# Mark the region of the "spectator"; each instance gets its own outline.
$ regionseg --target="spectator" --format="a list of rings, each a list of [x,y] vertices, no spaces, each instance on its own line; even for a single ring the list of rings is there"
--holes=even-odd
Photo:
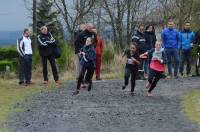
[[[78,43],[77,39],[79,35],[80,34],[86,29],[86,25],[84,24],[80,24],[79,29],[76,33],[75,31],[75,41],[74,45],[75,49],[75,68],[76,74],[76,78],[77,80],[80,72],[80,57],[78,53],[79,53],[81,48],[82,48],[82,44],[80,43]]]
[[[141,54],[145,53],[148,49],[148,45],[146,44],[145,33],[144,35],[145,29],[144,25],[141,24],[140,26],[139,24],[139,28],[137,32],[136,31],[136,35],[135,33],[132,38],[132,42],[135,42],[137,45],[138,50],[139,54]],[[142,59],[140,59],[139,72],[138,78],[141,79],[145,79],[144,74],[144,69],[147,69],[147,61],[145,61]]]
[[[147,50],[149,50],[155,47],[155,44],[157,40],[155,33],[155,29],[153,25],[149,25],[146,27],[145,36],[147,46]],[[144,68],[145,77],[149,76],[147,75],[149,70],[149,66],[151,58],[149,58],[144,62],[147,63],[147,67],[146,65]]]
[[[179,59],[178,42],[178,35],[179,35],[178,31],[174,28],[175,26],[174,22],[171,19],[168,23],[168,27],[163,30],[162,33],[162,43],[163,47],[165,50],[168,62],[167,61],[168,71],[168,78],[172,78],[172,58],[176,59],[175,60],[174,75],[175,78],[178,78]]]
[[[97,34],[96,51],[96,80],[103,80],[100,78],[101,68],[102,59],[103,49],[104,43],[102,38],[97,32],[96,28],[94,28],[93,31],[94,32]]]
[[[41,32],[38,36],[38,46],[40,55],[42,59],[43,76],[44,80],[44,84],[48,84],[48,75],[47,64],[47,60],[49,60],[53,74],[53,75],[55,82],[55,83],[60,84],[57,68],[55,58],[54,52],[56,47],[56,41],[53,37],[51,33],[49,32],[47,27],[46,26],[42,26],[40,30],[41,30]]]
[[[195,36],[194,32],[191,31],[191,26],[190,22],[186,22],[184,25],[184,29],[179,34],[179,47],[181,56],[180,65],[180,71],[179,69],[181,76],[183,76],[184,66],[185,60],[187,64],[186,72],[187,76],[192,76],[190,75],[191,71],[191,52],[193,45],[193,43]]]
[[[29,29],[24,29],[23,36],[19,39],[17,41],[17,50],[20,56],[19,59],[19,83],[20,85],[25,83],[27,85],[33,84],[32,80],[31,82],[32,74],[32,48],[30,36],[30,32]]]

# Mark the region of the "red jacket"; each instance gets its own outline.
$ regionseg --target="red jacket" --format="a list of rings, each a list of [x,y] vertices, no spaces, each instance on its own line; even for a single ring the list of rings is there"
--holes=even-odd
[[[96,54],[98,55],[102,55],[103,51],[103,49],[104,43],[102,38],[98,35],[97,36],[96,50]]]

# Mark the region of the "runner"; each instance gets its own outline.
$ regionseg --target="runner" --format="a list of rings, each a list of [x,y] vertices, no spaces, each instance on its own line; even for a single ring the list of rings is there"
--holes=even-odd
[[[85,75],[85,83],[88,83],[88,91],[90,91],[92,87],[92,79],[96,66],[96,52],[94,46],[94,40],[92,38],[88,37],[86,40],[86,45],[82,48],[80,53],[79,53],[81,57],[81,62],[80,60],[81,66],[81,71],[78,79],[77,86],[77,90],[72,94],[75,95],[79,94],[79,93],[81,86],[82,82],[83,84],[84,77]]]
[[[158,82],[162,77],[165,70],[165,64],[167,61],[166,56],[164,50],[163,48],[162,50],[162,45],[160,41],[157,41],[155,45],[155,48],[152,49],[141,55],[139,56],[142,58],[152,58],[151,61],[150,66],[150,70],[148,80],[148,84],[146,86],[147,90],[148,88],[147,96],[152,96],[152,91],[156,86]]]
[[[126,56],[126,62],[125,71],[124,82],[124,86],[122,86],[122,90],[123,90],[128,86],[130,74],[131,76],[131,94],[134,95],[135,83],[137,75],[140,62],[138,61],[140,60],[139,55],[137,52],[137,48],[136,43],[132,43],[131,45],[130,43],[130,48],[126,50],[125,51],[122,57]]]

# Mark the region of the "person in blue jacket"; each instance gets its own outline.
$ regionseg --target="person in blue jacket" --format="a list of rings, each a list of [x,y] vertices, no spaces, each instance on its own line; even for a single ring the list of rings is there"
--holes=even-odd
[[[80,62],[81,68],[81,72],[80,72],[77,84],[77,88],[75,92],[72,94],[75,95],[79,94],[80,89],[81,87],[81,85],[83,82],[85,76],[85,81],[88,85],[88,91],[90,91],[92,87],[92,80],[93,76],[96,66],[96,52],[94,43],[96,43],[93,41],[95,40],[90,37],[89,36],[86,40],[86,42],[85,46],[81,49],[79,55],[80,53],[81,58]]]
[[[168,23],[168,27],[163,30],[162,33],[162,45],[165,50],[168,62],[167,61],[168,71],[168,78],[172,78],[172,58],[176,59],[175,60],[174,75],[175,78],[178,78],[179,61],[179,57],[178,42],[178,37],[179,33],[178,32],[174,27],[175,25],[173,21],[171,19]]]
[[[181,52],[180,53],[181,56],[180,67],[179,71],[181,76],[183,76],[184,68],[184,66],[185,60],[187,64],[186,71],[187,76],[190,76],[191,68],[191,52],[193,45],[194,47],[193,43],[195,36],[194,32],[192,32],[190,28],[191,28],[191,26],[190,22],[186,22],[184,25],[184,29],[179,34],[179,48]]]

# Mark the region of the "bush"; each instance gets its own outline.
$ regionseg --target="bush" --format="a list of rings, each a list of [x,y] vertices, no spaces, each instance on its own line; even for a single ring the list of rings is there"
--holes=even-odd
[[[0,53],[1,57],[0,55],[0,60],[10,60],[14,58],[17,58],[18,57],[18,53],[16,49],[14,47],[10,47],[8,48],[0,48]]]
[[[13,70],[13,62],[11,61],[3,60],[1,61],[0,62],[0,72],[10,71]]]
[[[58,59],[57,60],[59,69],[62,70],[67,70],[71,68],[72,68],[73,61],[74,55],[74,49],[70,46],[66,44],[62,44],[61,46],[60,44],[61,51],[62,49],[61,57]]]
[[[110,70],[110,66],[114,59],[114,54],[115,54],[113,46],[110,44],[108,44],[104,46],[103,55],[102,59],[103,57],[103,62],[106,66],[106,68],[109,72]]]

